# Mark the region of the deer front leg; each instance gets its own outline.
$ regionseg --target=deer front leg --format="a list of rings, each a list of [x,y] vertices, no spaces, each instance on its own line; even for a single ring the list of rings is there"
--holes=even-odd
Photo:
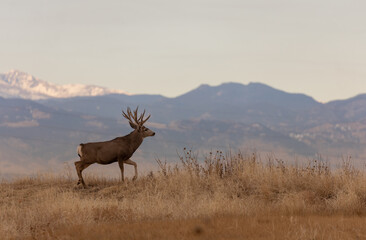
[[[133,165],[135,170],[135,177],[134,175],[133,180],[136,180],[138,176],[137,168],[137,164],[135,162],[130,159],[126,160],[123,162],[130,165]]]
[[[118,160],[118,162],[121,172],[122,182],[124,182],[124,168],[123,161],[122,160]]]

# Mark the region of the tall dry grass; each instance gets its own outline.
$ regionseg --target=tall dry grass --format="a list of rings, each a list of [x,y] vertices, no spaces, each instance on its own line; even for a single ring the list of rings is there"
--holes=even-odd
[[[167,225],[176,222],[194,221],[198,219],[210,219],[214,222],[224,218],[226,222],[239,218],[238,222],[252,223],[253,229],[271,223],[273,227],[284,217],[293,224],[292,217],[318,216],[331,218],[335,216],[363,218],[366,214],[366,174],[352,167],[346,160],[341,169],[331,170],[326,163],[315,160],[300,166],[290,166],[275,158],[259,159],[256,154],[246,155],[217,152],[208,154],[201,163],[191,151],[184,150],[179,164],[173,165],[157,160],[160,170],[141,177],[136,181],[127,181],[121,184],[118,179],[110,179],[87,175],[85,179],[89,187],[85,189],[75,186],[76,180],[73,173],[68,173],[62,176],[50,175],[40,175],[33,177],[19,179],[9,182],[3,181],[0,185],[0,235],[2,239],[67,239],[92,238],[98,236],[96,231],[104,231],[107,237],[114,230],[119,231],[128,225],[132,229],[137,229],[152,225],[157,221]],[[289,229],[284,227],[283,234],[287,234],[289,239],[310,239],[300,231],[302,238],[293,231],[293,235],[288,233]],[[278,220],[250,221],[263,216]],[[130,235],[131,240],[144,233],[138,232],[140,235]],[[174,223],[171,228],[184,227]],[[177,238],[187,236],[178,232]],[[309,227],[309,233],[314,234]]]

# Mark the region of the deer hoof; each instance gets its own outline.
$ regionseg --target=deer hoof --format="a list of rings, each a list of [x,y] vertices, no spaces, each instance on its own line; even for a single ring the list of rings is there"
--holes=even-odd
[[[134,181],[138,178],[135,176],[131,179]]]

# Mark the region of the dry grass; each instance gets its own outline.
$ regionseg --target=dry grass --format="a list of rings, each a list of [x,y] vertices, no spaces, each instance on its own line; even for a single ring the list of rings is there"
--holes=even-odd
[[[158,160],[160,171],[141,177],[135,182],[128,181],[122,184],[116,180],[90,176],[85,179],[89,186],[86,190],[75,186],[76,180],[68,174],[64,176],[39,176],[0,183],[0,235],[2,239],[187,239],[195,238],[212,239],[366,239],[366,174],[355,169],[347,162],[339,169],[332,171],[323,162],[313,161],[303,166],[289,166],[276,159],[259,160],[255,154],[249,156],[225,154],[219,152],[209,154],[202,163],[189,151],[185,151],[181,158],[181,165],[172,166]]]

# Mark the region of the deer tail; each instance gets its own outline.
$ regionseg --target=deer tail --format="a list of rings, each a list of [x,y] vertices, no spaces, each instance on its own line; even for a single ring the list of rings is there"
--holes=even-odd
[[[84,144],[80,144],[77,148],[77,152],[79,157],[81,158],[83,154],[82,153],[82,145]]]

